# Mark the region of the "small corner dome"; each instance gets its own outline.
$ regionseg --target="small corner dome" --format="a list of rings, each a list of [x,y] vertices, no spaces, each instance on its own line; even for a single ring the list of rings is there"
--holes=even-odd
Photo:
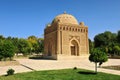
[[[74,24],[78,25],[78,22],[75,17],[69,14],[65,13],[61,14],[55,17],[53,21],[52,20],[52,24],[56,23],[65,24]]]
[[[83,26],[84,26],[84,22],[80,22],[80,25]]]

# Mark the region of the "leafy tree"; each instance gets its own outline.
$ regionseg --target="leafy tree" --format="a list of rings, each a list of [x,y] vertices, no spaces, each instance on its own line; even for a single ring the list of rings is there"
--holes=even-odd
[[[38,40],[40,52],[41,53],[45,52],[44,51],[44,39],[43,38],[39,38]]]
[[[2,49],[4,43],[4,40],[7,41],[11,42],[14,47],[15,53],[17,54],[22,53],[24,55],[28,55],[26,54],[31,53],[32,55],[33,52],[37,54],[42,53],[43,53],[44,47],[44,42],[43,38],[38,38],[34,36],[33,35],[28,37],[28,39],[26,39],[14,37],[8,36],[6,39],[4,36],[0,35],[0,38],[1,44],[0,44],[2,47],[0,47]],[[0,54],[0,59],[3,59],[5,55],[1,53]]]
[[[6,38],[2,35],[0,35],[0,40],[4,40]]]
[[[43,53],[44,47],[43,39],[41,38],[40,37],[37,41],[37,44],[34,44],[35,52],[36,54]]]
[[[22,39],[19,39],[18,45],[19,53],[21,53],[26,56],[29,52],[30,48],[29,44],[27,40],[20,38]]]
[[[29,36],[27,40],[28,40],[28,41],[31,45],[32,52],[35,52],[36,54],[43,53],[44,47],[44,42],[43,38],[38,38],[34,36]]]
[[[14,46],[11,41],[5,40],[1,41],[0,42],[0,54],[1,60],[3,57],[5,61],[7,59],[5,58],[10,58],[10,60],[11,60],[15,53],[15,49]]]
[[[30,44],[31,50],[30,52],[37,52],[35,51],[38,44],[37,39],[37,37],[36,37],[32,35],[33,36],[29,36],[27,40],[28,40],[29,44]]]
[[[114,52],[118,55],[119,55],[120,51],[120,47],[117,45],[113,47]]]
[[[3,40],[0,40],[0,61],[4,58],[3,47],[2,48],[3,44]]]
[[[95,47],[103,47],[101,46],[107,47],[109,44],[114,43],[118,40],[116,40],[117,35],[114,33],[109,32],[111,31],[106,31],[103,33],[101,33],[95,36],[94,39]]]
[[[20,51],[19,50],[18,46],[19,42],[19,40],[16,36],[16,39],[14,36],[11,40],[15,48],[15,53],[18,55]]]
[[[91,52],[91,51],[94,47],[94,43],[89,39],[89,52]]]
[[[97,73],[97,63],[102,64],[102,63],[107,61],[108,59],[107,54],[104,52],[99,48],[94,48],[93,50],[92,48],[89,58],[90,61],[95,63],[95,73]]]
[[[105,40],[102,32],[101,34],[99,34],[94,37],[94,41],[95,47],[99,47],[105,44],[104,42]]]
[[[117,40],[119,44],[120,42],[120,30],[119,30],[117,36]]]
[[[110,32],[110,31],[106,31],[103,33],[101,33],[95,36],[94,39],[95,48],[99,47],[105,50],[105,52],[110,54],[111,55],[115,54],[114,53],[113,47],[117,44],[117,34],[113,33]]]

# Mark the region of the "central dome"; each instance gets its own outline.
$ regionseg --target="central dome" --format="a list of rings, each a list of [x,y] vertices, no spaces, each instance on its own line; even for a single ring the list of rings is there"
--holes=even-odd
[[[61,14],[55,17],[53,21],[51,22],[54,23],[67,24],[77,24],[78,26],[78,23],[75,17],[69,14],[64,13],[62,14]]]

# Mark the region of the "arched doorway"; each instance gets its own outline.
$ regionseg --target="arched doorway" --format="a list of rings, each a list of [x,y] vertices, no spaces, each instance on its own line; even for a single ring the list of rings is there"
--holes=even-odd
[[[72,40],[71,43],[70,47],[71,55],[74,56],[78,56],[79,54],[79,48],[78,43],[74,40]]]

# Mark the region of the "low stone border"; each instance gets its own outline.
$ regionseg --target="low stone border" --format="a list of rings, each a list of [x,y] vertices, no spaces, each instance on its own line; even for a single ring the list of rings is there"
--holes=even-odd
[[[120,65],[115,65],[113,66],[103,66],[102,68],[115,70],[119,70],[120,72]]]
[[[12,66],[19,65],[21,64],[17,61],[16,60],[12,61],[0,61],[0,67],[7,66]]]

